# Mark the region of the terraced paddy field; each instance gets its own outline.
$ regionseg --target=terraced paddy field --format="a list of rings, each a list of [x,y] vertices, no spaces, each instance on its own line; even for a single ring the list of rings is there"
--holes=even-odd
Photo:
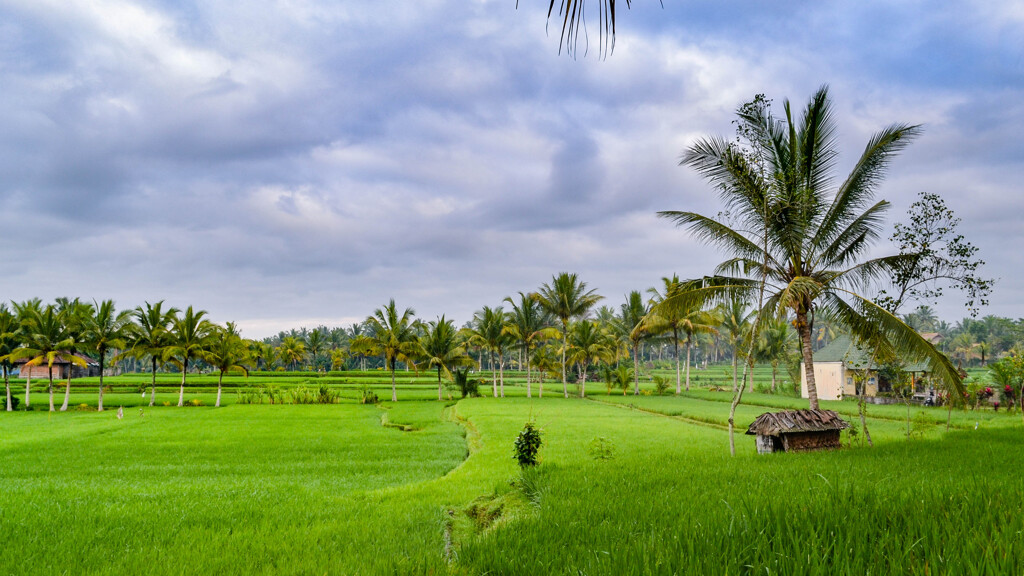
[[[904,406],[870,406],[869,423],[876,448],[844,435],[840,451],[757,456],[751,436],[738,436],[738,456],[728,456],[728,392],[697,390],[681,397],[607,394],[600,383],[588,389],[589,399],[561,399],[561,385],[546,384],[545,399],[528,398],[514,376],[506,382],[506,399],[482,398],[438,402],[429,378],[402,383],[397,404],[363,405],[355,402],[360,383],[330,383],[345,393],[339,403],[327,405],[236,404],[214,409],[207,381],[186,392],[205,406],[181,408],[160,405],[177,398],[176,380],[162,385],[155,408],[129,383],[115,379],[106,406],[125,406],[123,420],[113,410],[52,413],[38,410],[45,398],[33,391],[34,412],[0,413],[0,574],[1016,574],[1024,564],[1024,427],[1018,414],[913,407],[909,440]],[[512,442],[528,419],[543,428],[542,465],[522,475],[512,458]],[[752,393],[737,414],[741,430],[764,410],[805,406],[806,400]],[[76,383],[71,404],[95,402],[94,383]],[[854,421],[855,403],[825,403]],[[379,377],[372,387],[390,391]],[[313,384],[276,382],[281,387]]]

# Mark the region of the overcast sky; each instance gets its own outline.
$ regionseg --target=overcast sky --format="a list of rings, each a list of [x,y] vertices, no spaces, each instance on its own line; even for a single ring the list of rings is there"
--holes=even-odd
[[[504,297],[535,289],[559,271],[575,272],[616,307],[628,291],[656,285],[664,275],[701,276],[725,258],[654,215],[657,210],[691,210],[713,215],[720,209],[715,192],[677,161],[683,149],[700,135],[731,134],[734,110],[757,93],[801,107],[820,84],[830,84],[842,144],[840,170],[843,175],[873,132],[893,122],[923,123],[924,135],[896,160],[878,196],[894,203],[889,222],[900,218],[920,191],[940,193],[963,220],[961,231],[981,249],[986,275],[1000,278],[986,313],[1022,317],[1020,271],[1024,265],[1024,4],[1017,2],[682,0],[638,0],[619,14],[615,53],[603,61],[592,53],[560,56],[557,22],[546,32],[544,0],[482,0],[322,1],[0,0],[0,194],[2,209],[0,299],[113,298],[121,308],[159,300],[206,309],[215,321],[236,320],[247,337],[265,337],[285,328],[357,322],[392,297],[428,320],[443,313],[462,323],[483,305],[497,306]],[[936,308],[951,322],[965,315],[961,300],[952,294]]]

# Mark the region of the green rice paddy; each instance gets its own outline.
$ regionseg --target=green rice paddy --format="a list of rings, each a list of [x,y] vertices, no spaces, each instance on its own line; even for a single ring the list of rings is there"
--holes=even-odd
[[[422,373],[401,378],[398,404],[362,405],[356,402],[363,384],[391,393],[386,374],[354,374],[346,376],[231,376],[222,409],[211,408],[216,378],[190,376],[186,399],[199,399],[203,406],[176,409],[178,377],[162,374],[155,408],[139,390],[149,377],[108,377],[107,412],[80,410],[50,414],[33,381],[32,412],[0,413],[0,574],[1018,574],[1024,564],[1023,426],[1019,414],[913,407],[909,441],[904,406],[869,406],[869,426],[876,448],[844,433],[844,450],[828,452],[758,456],[751,436],[737,435],[738,456],[730,457],[726,430],[731,393],[696,389],[680,397],[606,393],[603,383],[588,384],[588,399],[561,399],[561,383],[545,382],[545,398],[526,399],[520,372],[506,376],[506,397],[437,401],[436,379]],[[328,386],[341,391],[340,403],[328,405],[235,404],[236,389],[257,386]],[[523,476],[512,459],[512,441],[528,419],[543,428],[542,465]],[[806,401],[781,395],[749,394],[737,413],[739,432],[765,410],[806,406]],[[75,381],[71,405],[95,403],[95,381]],[[822,403],[855,421],[854,402]]]

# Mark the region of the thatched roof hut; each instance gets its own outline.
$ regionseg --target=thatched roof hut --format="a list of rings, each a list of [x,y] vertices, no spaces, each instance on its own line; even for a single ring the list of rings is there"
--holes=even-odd
[[[850,426],[836,412],[828,410],[807,410],[785,411],[761,414],[749,427],[746,434],[757,436],[757,448],[759,453],[769,453],[779,451],[813,450],[840,447],[840,431]]]

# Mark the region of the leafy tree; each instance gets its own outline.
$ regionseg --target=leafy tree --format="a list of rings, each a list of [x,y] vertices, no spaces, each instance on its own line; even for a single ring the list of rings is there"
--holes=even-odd
[[[317,361],[320,355],[329,345],[326,331],[320,328],[315,328],[309,334],[306,346],[311,358],[311,363],[314,370],[318,369]]]
[[[43,312],[42,303],[38,297],[21,302],[12,302],[13,312],[18,320],[18,330],[16,337],[19,343],[24,343],[24,338],[27,333],[28,323],[34,316]],[[31,377],[26,374],[25,401],[26,410],[30,407]],[[11,355],[10,359],[15,358]]]
[[[738,389],[738,361],[740,350],[745,338],[749,333],[755,312],[746,310],[749,304],[740,298],[733,298],[719,308],[722,330],[728,334],[729,343],[732,351],[732,366],[733,392]]]
[[[377,309],[365,322],[369,333],[364,339],[362,348],[370,353],[383,356],[391,377],[392,391],[392,403],[397,401],[395,378],[395,361],[407,362],[415,356],[418,343],[416,328],[418,324],[414,318],[415,312],[412,308],[406,308],[402,313],[398,312],[393,298],[385,307]]]
[[[458,366],[470,366],[474,363],[459,344],[458,339],[458,332],[452,321],[447,320],[443,314],[438,320],[427,322],[425,333],[420,336],[418,356],[420,357],[422,366],[426,368],[436,368],[438,385],[438,400],[443,400],[442,390],[442,375],[447,378],[452,379],[452,369]]]
[[[737,119],[749,131],[754,149],[748,153],[722,138],[706,138],[688,148],[681,163],[696,168],[720,193],[729,212],[717,219],[690,212],[671,211],[658,213],[693,232],[699,239],[727,250],[731,255],[700,288],[689,292],[683,299],[703,300],[737,294],[753,299],[765,280],[765,310],[792,310],[801,344],[811,409],[818,408],[811,344],[815,314],[821,312],[839,321],[854,334],[877,346],[890,346],[911,359],[928,359],[933,375],[961,391],[960,375],[946,357],[898,318],[857,292],[908,260],[906,254],[862,260],[880,234],[881,218],[889,203],[871,199],[892,158],[920,132],[919,127],[903,124],[891,125],[873,136],[848,176],[831,191],[838,144],[827,87],[822,87],[809,101],[803,113],[794,117],[787,100],[785,121],[775,121],[766,105],[743,109]]]
[[[168,355],[174,358],[182,371],[182,376],[177,407],[184,407],[184,392],[189,364],[192,360],[203,358],[210,343],[210,338],[215,328],[213,324],[203,318],[206,314],[205,310],[194,311],[192,306],[189,306],[184,313],[174,317],[171,335],[171,345],[167,350]]]
[[[511,343],[511,337],[505,329],[506,321],[506,315],[501,307],[492,308],[485,305],[481,310],[475,313],[473,321],[469,331],[471,341],[488,351],[492,376],[492,397],[499,397],[498,372],[495,368],[496,360],[501,372],[501,385],[500,396],[503,397],[503,382],[504,348]]]
[[[330,351],[331,370],[343,370],[349,354],[343,348],[335,348]]]
[[[570,319],[583,317],[602,297],[596,294],[595,290],[587,290],[586,283],[579,280],[576,274],[563,272],[555,276],[550,284],[544,283],[539,291],[532,295],[546,312],[560,320],[562,339],[561,361],[563,392],[564,397],[568,399],[568,390],[566,376],[566,358],[567,336]]]
[[[893,261],[891,268],[891,288],[881,291],[876,302],[895,315],[904,303],[911,301],[935,302],[942,296],[944,286],[949,286],[964,293],[966,297],[965,304],[973,318],[981,307],[986,305],[995,280],[979,277],[978,270],[985,262],[977,257],[978,249],[956,231],[960,221],[939,194],[921,192],[908,211],[906,223],[897,222],[891,240],[899,247],[901,258]]]
[[[131,312],[126,310],[116,312],[113,300],[94,303],[92,314],[85,318],[85,343],[98,354],[99,374],[98,411],[104,411],[103,396],[104,390],[103,377],[106,355],[110,348],[124,348],[131,334]]]
[[[217,394],[215,407],[220,407],[222,394],[222,383],[225,372],[234,371],[241,371],[248,376],[248,368],[246,364],[250,361],[249,350],[237,330],[236,324],[229,322],[223,327],[213,325],[208,344],[201,357],[219,372]]]
[[[771,392],[776,392],[778,365],[787,358],[788,352],[792,347],[791,343],[794,339],[794,335],[790,328],[789,322],[784,318],[775,317],[766,320],[766,324],[760,333],[757,348],[757,356],[759,360],[770,363],[772,367],[772,375]]]

